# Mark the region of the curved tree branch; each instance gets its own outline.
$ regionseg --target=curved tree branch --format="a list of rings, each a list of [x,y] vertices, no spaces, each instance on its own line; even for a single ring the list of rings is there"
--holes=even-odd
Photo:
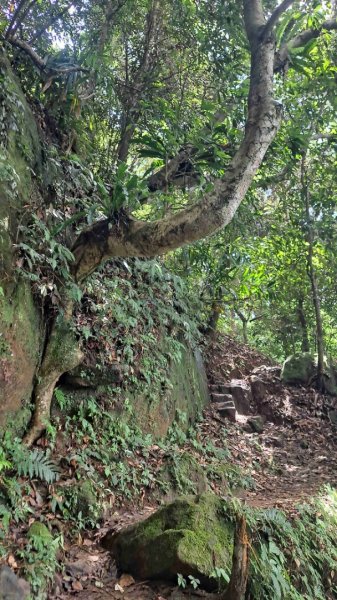
[[[242,143],[231,161],[223,178],[216,181],[213,190],[209,192],[199,201],[174,214],[169,214],[162,219],[151,223],[132,219],[124,214],[117,220],[103,220],[81,234],[73,247],[73,251],[75,258],[74,275],[79,282],[95,270],[102,262],[112,257],[142,256],[149,257],[165,253],[187,243],[193,242],[209,235],[228,224],[233,218],[278,130],[281,120],[281,108],[273,99],[273,73],[275,46],[273,38],[260,40],[260,33],[264,23],[261,2],[244,0],[244,9],[246,29],[251,48],[251,67],[250,88],[248,100],[248,118]]]

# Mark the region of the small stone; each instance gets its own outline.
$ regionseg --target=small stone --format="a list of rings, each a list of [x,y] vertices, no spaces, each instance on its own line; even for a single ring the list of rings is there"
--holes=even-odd
[[[250,425],[254,432],[258,433],[262,433],[264,429],[264,425],[265,421],[263,417],[259,415],[258,416],[252,417],[248,419],[247,423]]]

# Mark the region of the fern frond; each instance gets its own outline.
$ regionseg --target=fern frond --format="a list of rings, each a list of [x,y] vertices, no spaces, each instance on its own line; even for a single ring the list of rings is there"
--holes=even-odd
[[[16,464],[16,467],[19,474],[30,478],[37,477],[49,484],[57,480],[59,476],[59,470],[56,464],[47,457],[44,453],[37,449],[35,449],[26,453],[19,458]]]

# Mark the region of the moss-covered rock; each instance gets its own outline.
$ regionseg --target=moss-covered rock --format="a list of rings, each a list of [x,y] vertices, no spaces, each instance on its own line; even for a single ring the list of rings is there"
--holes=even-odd
[[[160,475],[160,479],[163,484],[166,484],[169,491],[166,497],[168,499],[173,499],[179,494],[187,494],[191,493],[200,495],[208,490],[208,483],[207,474],[204,468],[197,462],[196,458],[185,451],[180,454],[176,454],[169,458],[163,470]]]
[[[151,433],[155,436],[162,437],[166,435],[168,430],[179,414],[184,415],[184,423],[180,423],[187,429],[191,423],[195,422],[209,402],[209,395],[205,368],[201,354],[197,348],[193,348],[186,343],[182,346],[180,359],[171,362],[170,368],[167,376],[168,388],[162,396],[157,393],[155,400],[150,393],[140,394],[127,393],[129,404],[132,408],[134,422],[144,431]],[[163,346],[163,354],[165,351],[165,346]]]
[[[204,585],[213,585],[210,576],[216,566],[229,571],[231,567],[233,544],[233,525],[225,514],[222,501],[211,493],[192,498],[188,497],[174,501],[160,509],[146,520],[130,527],[116,534],[108,534],[103,540],[103,545],[112,552],[120,569],[141,578],[163,578],[176,581],[177,573],[187,576],[191,575],[200,579]]]
[[[315,373],[315,361],[313,355],[307,352],[298,352],[288,357],[284,362],[281,373],[281,379],[284,383],[307,384],[311,378]]]
[[[285,383],[306,385],[313,381],[314,381],[317,371],[317,355],[313,355],[307,352],[299,352],[288,357],[284,362],[281,373],[281,380]],[[332,395],[337,395],[337,384],[335,370],[325,356],[324,363],[324,383],[326,392]]]

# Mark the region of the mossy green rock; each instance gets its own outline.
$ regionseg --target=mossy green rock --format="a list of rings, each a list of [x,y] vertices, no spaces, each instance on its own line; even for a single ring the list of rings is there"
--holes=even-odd
[[[40,522],[36,521],[30,526],[30,527],[27,534],[27,538],[30,539],[35,538],[39,538],[46,543],[50,542],[53,538],[53,537],[46,525]]]
[[[288,357],[284,362],[281,373],[281,379],[284,383],[307,384],[315,373],[315,359],[309,352],[299,352]]]
[[[285,383],[302,384],[306,385],[313,381],[317,372],[317,356],[306,352],[300,352],[288,357],[284,362],[281,373],[281,380]],[[337,395],[337,385],[335,371],[332,365],[329,364],[326,356],[324,359],[324,378],[325,390],[328,394]]]
[[[185,576],[191,575],[199,578],[204,585],[212,585],[211,574],[216,566],[230,571],[232,559],[234,527],[225,514],[222,501],[217,497],[211,494],[203,494],[197,497],[188,497],[177,500],[161,508],[147,519],[116,534],[108,534],[103,540],[103,545],[112,552],[120,569],[142,579],[164,578],[170,580],[176,580],[178,572]]]

